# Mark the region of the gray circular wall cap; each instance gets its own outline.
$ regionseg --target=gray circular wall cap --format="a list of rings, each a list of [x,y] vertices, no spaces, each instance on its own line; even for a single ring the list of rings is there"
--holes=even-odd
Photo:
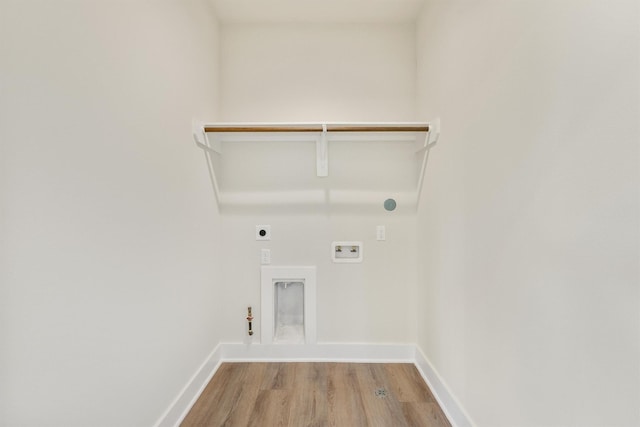
[[[391,198],[390,198],[384,201],[384,208],[388,211],[394,211],[397,205],[395,200]]]

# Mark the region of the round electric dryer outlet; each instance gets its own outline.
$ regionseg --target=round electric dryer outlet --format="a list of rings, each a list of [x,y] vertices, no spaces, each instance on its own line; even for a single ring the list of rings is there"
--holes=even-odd
[[[270,225],[256,225],[256,240],[270,240],[271,238],[271,232]]]

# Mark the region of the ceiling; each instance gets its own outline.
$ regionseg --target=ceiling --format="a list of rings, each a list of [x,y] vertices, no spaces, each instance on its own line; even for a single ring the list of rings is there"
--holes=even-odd
[[[414,22],[425,0],[210,0],[221,23],[410,23]]]

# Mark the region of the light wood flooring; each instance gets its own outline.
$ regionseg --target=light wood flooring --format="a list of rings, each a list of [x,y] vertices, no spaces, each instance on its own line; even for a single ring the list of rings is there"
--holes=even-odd
[[[319,363],[298,362],[294,363],[223,363],[180,426],[247,426],[264,427],[287,426],[291,427],[324,426],[349,427],[369,426],[384,427],[450,427],[449,423],[414,365],[409,364]]]

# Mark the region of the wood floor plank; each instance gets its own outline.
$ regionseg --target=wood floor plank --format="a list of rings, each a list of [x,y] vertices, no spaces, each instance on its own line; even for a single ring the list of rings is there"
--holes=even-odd
[[[233,409],[223,424],[216,424],[214,423],[206,425],[235,426],[245,426],[249,425],[253,409],[258,397],[260,390],[256,383],[256,379],[262,378],[268,365],[261,363],[247,363],[241,365],[245,370],[244,374],[239,379],[242,383],[242,393],[234,404]]]
[[[441,409],[436,402],[406,402],[401,404],[405,418],[410,426],[439,427],[449,427],[451,426]]]
[[[328,369],[326,364],[316,363],[294,363],[295,381],[293,386],[289,420],[289,427],[296,427],[303,426],[312,427],[328,426],[327,373]]]
[[[265,370],[262,378],[258,378],[260,390],[268,390],[289,389],[293,386],[295,379],[295,374],[290,363],[273,362],[269,363],[265,363]]]
[[[383,366],[379,364],[363,364],[356,366],[356,373],[361,392],[360,392],[368,425],[378,427],[392,426],[397,427],[408,427],[404,417],[400,403],[389,389],[389,382]]]
[[[400,402],[415,402],[430,401],[435,402],[434,398],[424,381],[421,377],[415,366],[411,364],[400,363],[398,364],[389,364],[385,365],[385,370],[387,371],[390,382],[390,386]]]
[[[258,394],[248,425],[250,427],[263,427],[267,426],[280,427],[287,427],[289,418],[288,402],[290,398],[290,391],[274,389],[272,390],[261,390]]]
[[[328,416],[329,425],[338,427],[345,426],[357,427],[362,426],[367,426],[367,422],[362,397],[357,386],[357,379],[353,364],[333,363],[329,363],[328,370],[328,376],[327,395],[329,407]]]
[[[243,391],[243,386],[242,377],[244,373],[245,366],[238,364],[222,364],[215,375],[215,384],[212,380],[207,386],[200,397],[184,420],[183,425],[225,425],[225,421],[234,410],[235,405]]]
[[[288,426],[293,427],[365,427],[451,427],[428,388],[413,365],[408,364],[322,363],[223,363],[180,426],[187,427],[223,426],[256,427]],[[386,396],[375,396],[378,389],[386,390]]]

